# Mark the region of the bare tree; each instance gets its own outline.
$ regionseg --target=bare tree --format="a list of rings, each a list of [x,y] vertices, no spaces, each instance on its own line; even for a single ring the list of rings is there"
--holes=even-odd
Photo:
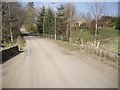
[[[33,2],[29,2],[27,5],[27,7],[25,11],[26,13],[25,21],[24,25],[27,31],[32,32],[36,32],[37,30],[36,29],[36,25],[34,24],[36,24],[35,20],[36,16],[34,3]]]
[[[74,5],[70,3],[68,3],[65,5],[64,12],[67,24],[67,33],[66,31],[68,38],[69,42],[71,42],[71,30],[74,23],[73,24],[75,13],[76,13],[76,9]]]
[[[95,20],[95,40],[94,44],[96,45],[96,39],[98,31],[98,21],[101,16],[105,13],[106,6],[105,3],[95,2],[91,2],[93,3],[88,4],[89,11],[93,16]]]
[[[83,39],[83,35],[84,33],[82,32],[84,27],[84,29],[88,29],[90,27],[90,23],[92,18],[90,13],[88,12],[86,13],[78,13],[77,16],[78,18],[81,22],[80,27],[82,35],[79,37],[81,37],[80,40],[80,44],[83,45],[84,40]],[[84,26],[83,27],[83,25],[84,25]]]
[[[85,22],[86,24],[86,29],[88,27],[89,28],[90,27],[90,23],[92,19],[92,17],[90,13],[91,12],[86,12],[88,13],[80,13],[80,18],[84,24]]]
[[[19,34],[20,34],[20,30],[19,30],[21,27],[23,22],[22,17],[21,13],[22,15],[22,9],[20,3],[16,2],[2,2],[2,41],[5,43],[9,43],[15,41]]]

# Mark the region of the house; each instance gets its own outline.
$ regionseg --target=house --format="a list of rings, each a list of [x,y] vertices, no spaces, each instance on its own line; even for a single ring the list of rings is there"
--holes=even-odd
[[[85,21],[81,19],[76,19],[73,27],[75,28],[79,28],[83,22],[84,24],[85,22]]]

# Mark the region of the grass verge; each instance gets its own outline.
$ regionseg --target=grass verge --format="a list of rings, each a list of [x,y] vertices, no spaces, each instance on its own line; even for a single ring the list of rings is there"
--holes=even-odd
[[[66,42],[58,40],[56,40],[56,41],[52,39],[47,39],[53,42],[59,46],[60,46],[71,51],[79,50],[79,46],[77,45]]]

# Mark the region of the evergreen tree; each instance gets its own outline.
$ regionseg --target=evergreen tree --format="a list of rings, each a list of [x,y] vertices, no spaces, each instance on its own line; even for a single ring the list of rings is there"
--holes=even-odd
[[[48,7],[45,20],[45,33],[51,35],[55,34],[55,16],[53,11],[50,7],[49,9]]]
[[[61,5],[61,6],[56,9],[58,9],[57,16],[57,34],[60,35],[64,35],[65,37],[66,29],[66,25],[65,27],[66,24],[64,20],[64,12],[63,14],[64,10],[64,5]]]
[[[45,8],[44,6],[42,7],[37,19],[38,19],[37,22],[37,30],[40,34],[44,34],[45,27],[44,29],[45,23],[45,19],[46,15]]]
[[[41,10],[38,16],[37,25],[37,29],[40,34],[44,34],[53,35],[55,34],[55,15],[52,9],[51,8],[45,9],[44,5],[41,9]]]

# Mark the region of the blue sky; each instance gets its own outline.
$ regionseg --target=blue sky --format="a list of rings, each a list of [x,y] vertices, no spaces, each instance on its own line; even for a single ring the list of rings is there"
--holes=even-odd
[[[118,14],[118,4],[117,0],[116,1],[117,2],[111,2],[113,1],[109,2],[105,2],[106,4],[106,12],[108,15],[117,16]],[[78,12],[87,12],[88,8],[87,10],[87,3],[92,3],[90,2],[72,2],[75,6]],[[43,5],[48,6],[52,6],[52,7],[54,6],[50,3],[52,2],[34,2],[34,5],[37,7],[41,7]],[[63,4],[68,2],[56,2],[55,5],[55,7],[57,7],[62,4]],[[27,2],[22,3],[25,5]],[[114,1],[115,1],[115,0],[114,0]]]
[[[103,2],[119,2],[119,0],[20,0],[18,1],[26,2],[30,1],[35,2],[49,2],[53,1],[58,2],[96,2],[94,1]]]

